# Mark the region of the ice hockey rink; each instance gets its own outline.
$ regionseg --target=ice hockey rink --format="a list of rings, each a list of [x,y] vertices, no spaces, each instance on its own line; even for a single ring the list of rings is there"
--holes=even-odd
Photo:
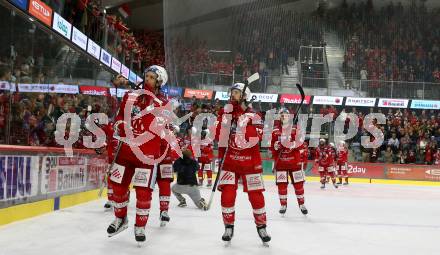
[[[351,254],[412,254],[439,254],[440,220],[440,189],[436,187],[408,186],[387,184],[355,184],[335,190],[332,186],[322,191],[317,182],[307,182],[306,187],[306,204],[309,210],[309,216],[303,216],[298,209],[291,189],[289,195],[289,206],[286,216],[282,217],[278,214],[279,204],[276,186],[267,180],[265,193],[268,218],[268,232],[273,237],[269,247],[264,247],[257,235],[252,215],[246,194],[239,191],[237,196],[235,234],[231,247],[225,247],[221,239],[223,227],[219,202],[220,194],[216,194],[213,208],[206,212],[197,210],[190,200],[187,208],[178,208],[176,198],[172,197],[170,208],[171,222],[164,228],[159,227],[158,195],[155,191],[147,232],[147,242],[139,248],[133,236],[134,210],[135,197],[132,191],[129,212],[129,229],[112,238],[106,236],[106,228],[113,218],[112,213],[103,209],[104,200],[98,200],[23,221],[10,224],[0,228],[0,255],[61,254],[65,255],[88,254],[104,255],[137,254],[192,254],[196,255],[227,254]],[[210,190],[201,188],[205,198],[209,196]]]

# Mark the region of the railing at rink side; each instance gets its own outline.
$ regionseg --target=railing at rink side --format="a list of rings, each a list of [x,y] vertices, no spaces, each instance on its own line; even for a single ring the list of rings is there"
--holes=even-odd
[[[97,189],[100,185],[108,164],[105,156],[97,156],[93,150],[74,149],[74,157],[66,157],[63,148],[19,146],[0,145],[0,208],[4,208],[19,204],[34,202],[56,197],[63,195],[72,194]]]
[[[344,96],[363,96],[372,97],[395,98],[418,99],[436,99],[440,98],[440,81],[436,82],[419,82],[397,81],[371,80],[365,80],[354,78],[347,73],[347,77],[343,78],[344,72],[340,78],[336,79],[321,77],[325,74],[321,72],[316,72],[301,76],[299,81],[304,88],[318,89],[320,95],[339,95],[342,90],[351,91],[350,95],[344,94]],[[206,89],[210,88],[215,90],[215,86],[228,86],[235,82],[243,81],[246,77],[242,75],[217,73],[196,72],[185,76],[183,83],[187,87],[194,87]],[[258,84],[254,84],[252,90],[258,92],[267,92],[268,87],[281,89],[281,76],[277,75],[262,75]],[[295,84],[291,83],[293,93],[296,89]]]
[[[440,90],[438,90],[440,83],[426,82],[391,81],[375,80],[347,79],[338,79],[340,80],[325,78],[304,77],[300,80],[303,87],[308,88],[320,89],[327,95],[335,95],[341,90],[350,90],[353,95],[371,97],[394,98],[417,99],[438,99],[440,96]]]
[[[365,91],[369,97],[382,97],[397,98],[420,99],[438,99],[440,96],[440,91],[438,88],[440,87],[440,83],[422,82],[393,81],[384,81],[362,80],[348,80],[349,84],[355,87],[358,86],[360,91]]]

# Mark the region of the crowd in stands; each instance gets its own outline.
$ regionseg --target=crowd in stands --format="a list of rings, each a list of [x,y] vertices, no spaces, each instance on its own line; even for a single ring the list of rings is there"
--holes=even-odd
[[[358,79],[369,80],[423,82],[440,82],[440,73],[438,67],[440,63],[440,8],[427,8],[424,1],[412,1],[408,6],[403,6],[400,2],[396,4],[391,3],[380,8],[374,6],[371,0],[364,2],[353,2],[349,4],[345,1],[339,7],[329,11],[327,17],[329,23],[335,24],[336,29],[345,46],[346,50],[343,69]],[[379,87],[380,83],[372,84],[372,86]]]
[[[33,93],[11,92],[2,88],[0,90],[0,144],[40,146],[60,146],[55,142],[54,135],[57,119],[64,113],[77,113],[81,120],[81,129],[80,137],[88,133],[84,126],[87,116],[92,113],[105,113],[110,117],[114,116],[118,105],[115,97],[92,96],[80,94],[71,95],[67,94],[49,93]],[[0,65],[0,81],[6,81],[11,80],[11,74],[8,69]],[[83,145],[79,142],[73,146],[80,149]]]
[[[352,150],[353,156],[359,154],[358,160],[365,162],[380,162],[391,163],[412,164],[416,163],[421,164],[434,164],[434,155],[440,147],[438,145],[440,142],[440,113],[435,110],[385,109],[387,108],[371,108],[367,111],[354,107],[351,109],[342,109],[338,110],[333,107],[329,107],[321,109],[320,113],[324,114],[329,113],[334,113],[337,117],[339,112],[343,116],[347,116],[347,113],[353,113],[359,118],[359,128],[356,136],[349,141]],[[363,126],[365,116],[370,113],[383,113],[386,117],[386,123],[382,125],[375,123],[375,126],[382,131],[383,137],[383,143],[378,149],[369,149],[361,146],[361,136],[371,136]],[[345,128],[348,128],[349,117],[347,119]]]
[[[303,109],[302,113],[313,114],[319,113],[325,115],[333,112],[335,119],[341,115],[346,117],[348,113],[353,113],[359,118],[359,126],[358,131],[355,137],[347,141],[350,147],[351,161],[395,163],[400,164],[434,164],[434,155],[440,147],[440,112],[433,110],[417,110],[403,109],[352,107],[351,109],[347,107],[321,106],[310,106],[309,108]],[[181,130],[189,130],[195,117],[201,112],[205,112],[217,114],[225,103],[218,100],[199,99],[193,98],[192,99],[180,100],[181,104],[176,113],[180,117],[192,112],[192,117],[186,122],[182,124]],[[367,149],[360,145],[362,136],[371,136],[363,126],[365,118],[369,113],[381,113],[385,115],[386,119],[386,123],[382,125],[374,124],[383,132],[383,143],[378,149]],[[275,103],[267,104],[262,104],[257,102],[253,104],[254,109],[264,118],[266,110],[286,108],[293,114],[296,109],[296,105],[287,105]],[[323,125],[321,132],[325,134],[327,130],[333,130]],[[345,127],[347,130],[349,118],[347,118]],[[311,124],[309,121],[308,126],[308,132]]]
[[[136,39],[139,43],[141,47],[140,52],[140,57],[142,66],[146,67],[154,64],[157,65],[165,66],[165,55],[164,40],[164,36],[163,32],[159,31],[150,31],[144,30],[142,31],[135,31],[134,35]]]
[[[96,0],[67,0],[63,1],[53,0],[41,0],[47,4],[56,12],[98,44],[104,47],[104,41],[106,50],[121,61],[127,63],[133,62],[133,68],[137,71],[141,69],[142,59],[142,55],[146,50],[126,25],[121,15],[114,11],[106,13],[102,5],[102,1]],[[8,15],[3,16],[8,18]]]
[[[91,64],[91,61],[84,56],[73,50],[65,46],[65,43],[36,26],[28,20],[17,15],[11,20],[10,10],[2,7],[0,10],[0,21],[2,25],[0,28],[3,33],[0,39],[0,66],[6,66],[12,71],[11,82],[28,83],[71,83],[73,79],[89,80],[100,78],[95,71],[102,71],[98,64]]]
[[[131,54],[134,54],[133,59],[135,63],[140,64],[140,52],[144,50],[128,27],[124,22],[122,17],[116,13],[108,14],[104,12],[100,1],[94,0],[69,0],[64,2],[64,4],[56,4],[60,1],[48,1],[51,6],[60,13],[61,13],[63,17],[96,42],[102,45],[105,35],[107,35],[107,42],[108,46],[107,51],[121,60],[125,58],[126,63],[130,62]],[[107,33],[103,32],[107,29]]]
[[[247,66],[254,67],[254,65],[260,65],[260,70],[263,69],[273,70],[283,66],[287,65],[288,57],[292,57],[298,59],[299,50],[301,45],[308,45],[319,46],[323,44],[323,32],[318,20],[310,17],[310,14],[300,13],[289,10],[285,10],[280,7],[254,12],[246,12],[233,17],[232,40],[237,52],[240,52],[243,57],[244,67],[237,65],[238,73]]]
[[[230,38],[232,53],[226,57],[213,57],[209,52],[209,47],[203,39],[194,38],[185,42],[178,38],[173,38],[169,45],[164,45],[164,32],[144,31],[130,32],[119,15],[103,13],[100,1],[90,0],[71,0],[63,2],[46,0],[48,4],[90,37],[98,42],[102,42],[105,15],[109,33],[107,40],[109,51],[120,58],[126,58],[126,62],[133,60],[136,68],[140,70],[151,64],[165,64],[165,47],[174,49],[170,61],[171,65],[177,69],[175,73],[184,83],[191,83],[190,76],[195,73],[200,72],[230,75],[234,69],[236,75],[246,76],[255,72],[265,75],[271,75],[274,70],[282,66],[282,73],[287,72],[287,62],[289,57],[297,58],[300,45],[312,45],[317,46],[326,45],[323,41],[323,30],[328,27],[335,28],[346,49],[343,67],[345,72],[353,76],[345,77],[367,80],[440,82],[440,40],[440,9],[436,8],[427,9],[423,1],[415,1],[406,7],[399,3],[381,7],[374,6],[371,0],[359,3],[355,2],[349,4],[344,0],[340,6],[318,14],[326,17],[322,21],[313,14],[299,13],[279,8],[271,8],[249,12],[239,11],[232,13],[230,31],[226,32]],[[382,86],[378,83],[367,83],[372,87]]]
[[[307,19],[307,14],[284,10],[279,8],[275,9],[252,12],[234,13],[230,18],[231,25],[224,32],[230,45],[225,48],[218,46],[208,46],[204,39],[210,34],[192,36],[187,34],[175,36],[164,45],[163,32],[140,31],[135,33],[136,38],[146,51],[141,53],[146,67],[151,63],[164,63],[164,47],[170,52],[167,60],[168,68],[172,74],[177,74],[179,80],[186,84],[197,85],[195,80],[190,80],[191,76],[201,72],[205,73],[232,76],[234,70],[234,75],[247,77],[251,74],[257,72],[265,77],[282,66],[284,72],[288,73],[287,66],[289,57],[298,58],[298,52],[301,45],[313,45],[318,46],[323,44],[322,37],[322,32],[317,19]],[[229,80],[225,81],[218,77],[202,81],[207,84],[212,81],[228,83]],[[231,52],[210,52],[211,48],[223,50],[231,50]]]
[[[85,121],[88,115],[92,113],[102,113],[111,114],[112,99],[103,97],[83,95],[49,94],[13,93],[10,97],[5,93],[0,93],[0,125],[1,129],[0,138],[2,144],[6,144],[9,138],[9,144],[18,145],[61,147],[56,143],[54,134],[57,120],[63,113],[77,113],[81,120],[82,126],[80,137],[89,133],[84,127]],[[83,148],[81,141],[73,145],[76,148]],[[8,123],[11,127],[7,128]],[[9,104],[11,108],[9,112]],[[9,134],[6,133],[9,129]]]

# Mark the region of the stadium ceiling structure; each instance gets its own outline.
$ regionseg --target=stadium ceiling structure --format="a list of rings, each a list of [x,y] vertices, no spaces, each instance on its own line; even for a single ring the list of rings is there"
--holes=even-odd
[[[102,0],[102,4],[108,9],[120,6],[121,5],[126,3],[130,4],[130,7],[134,9],[137,8],[141,7],[155,4],[163,2],[163,0]]]
[[[117,13],[120,5],[127,4],[132,14],[126,21],[131,28],[136,29],[141,29],[160,30],[172,27],[182,27],[214,20],[227,17],[234,13],[246,12],[281,6],[286,9],[295,10],[302,12],[314,12],[318,6],[323,3],[329,8],[340,5],[343,0],[231,0],[207,1],[211,4],[201,4],[206,0],[101,0],[104,7],[111,13]],[[424,2],[428,8],[431,8],[440,6],[440,1],[436,0],[399,0],[404,5],[408,5],[415,1],[420,1]],[[373,0],[374,6],[380,7],[396,1],[388,0]],[[164,26],[164,6],[168,6],[167,15],[175,15],[172,23],[168,17],[168,21]],[[346,0],[349,5],[360,0]],[[169,10],[169,6],[173,6],[173,10]],[[186,15],[179,15],[184,12]],[[146,17],[145,13],[150,13]]]

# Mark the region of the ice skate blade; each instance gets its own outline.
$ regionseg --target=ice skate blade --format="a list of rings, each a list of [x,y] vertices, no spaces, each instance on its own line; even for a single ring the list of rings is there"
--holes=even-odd
[[[161,221],[160,226],[161,227],[165,227],[166,226],[168,222],[164,221]]]
[[[145,242],[146,241],[137,241],[137,246],[138,248],[142,248],[144,246]]]
[[[224,247],[230,247],[231,245],[231,241],[224,241]]]
[[[262,242],[263,246],[266,247],[270,247],[269,242]]]
[[[114,236],[120,233],[128,228],[128,225],[126,225],[122,227],[117,231],[115,233],[109,234],[108,235],[109,238]]]

